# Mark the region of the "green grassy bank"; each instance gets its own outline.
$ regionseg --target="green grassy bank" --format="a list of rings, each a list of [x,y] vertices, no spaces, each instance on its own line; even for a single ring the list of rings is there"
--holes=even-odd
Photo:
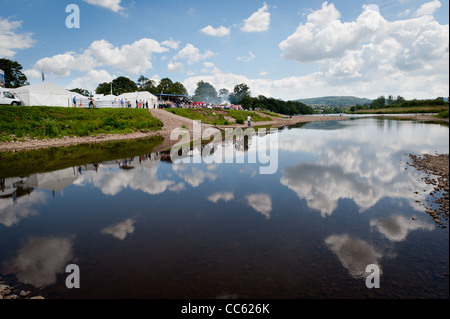
[[[258,122],[271,121],[272,119],[257,112],[249,111],[223,110],[201,109],[178,109],[167,109],[167,111],[172,113],[192,120],[201,121],[202,123],[214,125],[227,125],[234,124],[233,121],[239,124],[245,124],[249,115],[252,117],[252,122]]]
[[[5,141],[31,139],[58,138],[66,136],[71,137],[75,136],[78,137],[102,134],[117,134],[132,133],[138,131],[155,131],[160,129],[164,125],[161,121],[152,116],[148,110],[140,109],[101,109],[48,107],[34,106],[30,107],[26,106],[0,106],[0,142]]]

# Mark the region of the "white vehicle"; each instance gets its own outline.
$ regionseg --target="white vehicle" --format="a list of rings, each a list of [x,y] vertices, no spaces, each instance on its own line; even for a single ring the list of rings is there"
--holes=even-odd
[[[8,89],[0,88],[0,105],[21,105],[21,100],[15,97]]]

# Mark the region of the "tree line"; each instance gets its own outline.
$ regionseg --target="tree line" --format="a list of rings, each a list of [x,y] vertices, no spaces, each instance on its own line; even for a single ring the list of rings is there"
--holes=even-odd
[[[174,83],[171,79],[167,78],[162,79],[158,85],[156,85],[156,82],[141,75],[136,82],[126,77],[119,77],[111,82],[106,82],[100,83],[97,87],[95,91],[96,94],[102,94],[107,95],[111,94],[118,96],[125,93],[129,93],[141,91],[147,91],[153,94],[188,95],[187,90],[182,83],[178,82]]]
[[[240,105],[245,109],[259,109],[288,115],[309,114],[314,114],[314,109],[301,102],[295,101],[285,101],[273,98],[268,98],[264,96],[252,97],[250,89],[247,84],[243,83],[236,85],[231,93],[225,87],[218,91],[214,86],[207,82],[203,81],[198,81],[196,89],[191,99],[194,102],[201,102],[213,104],[219,104],[225,102],[235,105]],[[163,94],[188,96],[188,91],[181,82],[174,82],[168,78],[162,79],[157,86],[156,82],[141,75],[136,82],[124,77],[120,77],[112,81],[99,84],[95,91],[96,94],[107,94],[119,95],[126,93],[140,91],[147,91],[155,95]],[[83,94],[81,89],[75,89],[72,91]]]
[[[439,97],[435,99],[419,100],[418,99],[408,100],[401,96],[395,97],[391,95],[386,98],[385,96],[381,96],[374,100],[370,104],[360,105],[358,104],[350,108],[350,111],[353,112],[360,110],[374,109],[393,108],[417,107],[428,106],[441,106],[450,104],[442,97]]]

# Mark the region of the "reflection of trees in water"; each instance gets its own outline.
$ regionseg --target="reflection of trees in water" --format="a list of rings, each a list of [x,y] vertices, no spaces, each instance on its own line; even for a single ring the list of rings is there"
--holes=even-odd
[[[40,179],[63,170],[58,170],[58,171],[49,172],[38,174],[32,174],[24,177],[4,178],[0,178],[0,199],[5,199],[12,198],[15,202],[20,198],[31,194],[35,189],[39,189],[38,175],[39,175]],[[73,167],[68,167],[64,169],[73,169],[74,177],[74,181],[81,175],[88,171],[94,171],[98,173],[101,165],[111,164],[114,163],[118,165],[120,169],[127,170],[135,169],[133,165],[138,163],[141,164],[145,162],[163,162],[172,163],[170,156],[170,151],[165,152],[151,153],[117,160],[110,162],[92,163],[84,164]],[[55,195],[55,190],[52,190],[53,196]]]

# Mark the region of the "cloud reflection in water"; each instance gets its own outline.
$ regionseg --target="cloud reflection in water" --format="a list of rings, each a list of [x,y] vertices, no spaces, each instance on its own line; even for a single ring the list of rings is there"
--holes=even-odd
[[[38,288],[41,288],[56,283],[57,273],[63,273],[70,260],[72,259],[73,254],[72,250],[73,242],[72,238],[62,237],[55,237],[51,238],[42,237],[38,238],[30,238],[17,252],[15,257],[11,260],[3,262],[2,271],[6,274],[15,274],[18,280],[25,284],[30,284]]]
[[[379,266],[379,262],[382,257],[382,255],[376,251],[372,246],[365,241],[360,239],[351,237],[347,234],[340,235],[332,235],[326,238],[325,242],[329,248],[335,253],[341,263],[350,273],[355,278],[363,278],[367,277],[366,268],[368,265],[375,264]]]
[[[370,225],[371,227],[375,227],[378,231],[388,239],[395,242],[405,241],[407,236],[411,231],[418,230],[431,230],[435,229],[434,225],[424,222],[418,220],[414,221],[403,216],[393,215],[386,218],[379,219],[375,219],[371,220]]]
[[[128,219],[124,221],[115,225],[110,226],[103,229],[101,231],[102,234],[106,234],[111,235],[115,238],[122,241],[123,240],[129,235],[133,234],[135,230],[134,223],[136,222],[132,219]]]

